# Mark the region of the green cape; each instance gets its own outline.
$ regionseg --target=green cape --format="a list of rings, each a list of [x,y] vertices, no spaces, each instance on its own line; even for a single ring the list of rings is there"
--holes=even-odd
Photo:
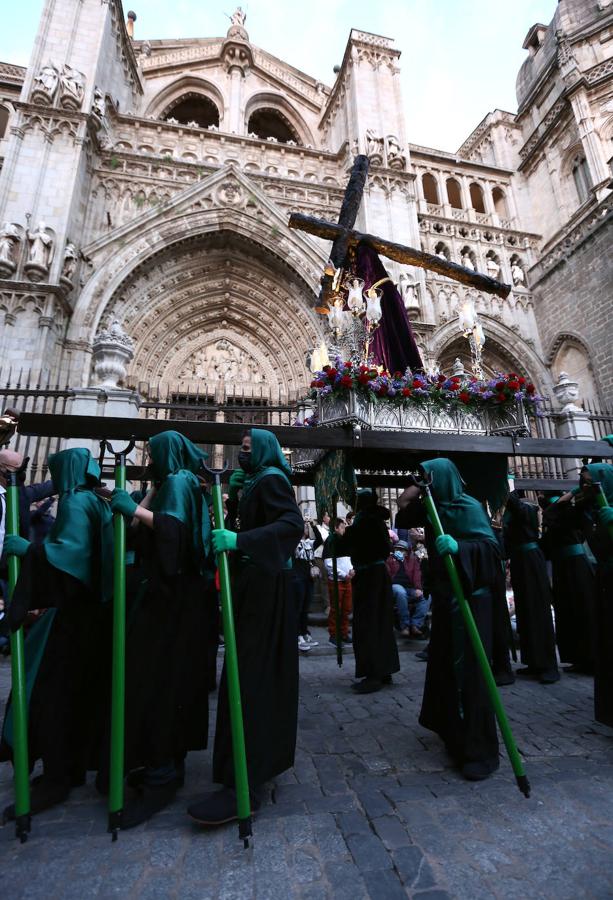
[[[99,466],[91,457],[89,451],[83,448],[74,448],[51,455],[48,461],[49,469],[53,483],[59,495],[57,514],[55,521],[43,544],[45,554],[48,561],[52,566],[73,576],[90,588],[95,586],[94,582],[100,577],[102,597],[106,599],[112,595],[112,576],[113,542],[112,517],[110,506],[90,489],[98,483],[100,472]]]
[[[464,492],[464,483],[456,466],[447,458],[439,458],[421,463],[421,467],[427,475],[432,477],[431,493],[439,514],[444,531],[459,540],[488,540],[496,543],[496,539],[487,516],[480,503],[474,498]]]
[[[589,472],[593,482],[599,482],[601,484],[609,505],[613,507],[613,465],[606,463],[591,463],[584,467]]]
[[[191,532],[193,549],[199,556],[206,557],[210,550],[211,528],[207,505],[204,501],[201,486],[196,474],[201,470],[202,462],[208,458],[208,454],[200,450],[186,437],[175,431],[165,431],[149,439],[149,451],[151,456],[153,476],[157,483],[157,490],[151,506],[151,510],[172,516],[184,523]]]
[[[291,469],[283,454],[277,438],[267,430],[253,428],[251,432],[251,470],[247,475],[244,483],[242,497],[246,498],[251,492],[261,479],[269,475],[278,475],[284,478],[291,488]]]

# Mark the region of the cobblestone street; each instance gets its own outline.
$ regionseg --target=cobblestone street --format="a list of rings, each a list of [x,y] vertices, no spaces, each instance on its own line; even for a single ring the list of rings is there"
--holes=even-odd
[[[277,781],[255,821],[253,846],[245,852],[232,825],[211,833],[191,826],[184,812],[189,798],[208,788],[210,752],[190,755],[185,786],[171,809],[112,843],[106,832],[106,812],[91,783],[74,791],[68,804],[35,819],[29,842],[18,845],[12,824],[0,829],[0,872],[4,895],[13,899],[109,897],[237,900],[241,898],[301,898],[305,900],[418,897],[422,900],[509,898],[605,898],[613,895],[613,731],[592,721],[592,680],[568,674],[552,687],[520,681],[502,692],[532,786],[532,798],[526,801],[517,789],[506,755],[497,774],[486,782],[470,785],[453,771],[439,741],[417,723],[426,664],[414,658],[420,644],[402,645],[401,670],[393,686],[363,698],[352,695],[353,656],[340,671],[323,629],[313,629],[320,646],[301,658],[301,704],[296,767]],[[6,764],[0,770],[0,799],[3,806],[11,800],[11,772]],[[0,697],[7,698],[10,672],[9,661],[0,661]]]

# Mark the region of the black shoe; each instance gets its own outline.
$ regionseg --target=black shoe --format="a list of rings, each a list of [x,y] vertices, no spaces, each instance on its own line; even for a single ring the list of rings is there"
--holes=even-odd
[[[429,655],[427,648],[422,651],[416,652],[415,655],[417,659],[424,661],[428,661]]]
[[[555,683],[560,680],[560,674],[557,668],[542,671],[539,675],[539,682],[542,684],[551,684]]]
[[[187,813],[198,825],[209,827],[217,827],[238,820],[237,800],[235,790],[228,788],[224,788],[220,790],[207,793],[188,806]],[[260,807],[260,802],[254,794],[250,792],[252,814]]]
[[[175,797],[179,784],[177,778],[165,784],[152,786],[143,784],[139,791],[126,801],[121,819],[120,830],[126,830],[138,826],[171,804]]]
[[[462,774],[468,781],[479,781],[484,780],[491,776],[499,767],[499,761],[473,761],[464,763],[462,767]]]
[[[527,667],[516,669],[515,671],[515,675],[523,677],[534,678],[538,677],[539,671],[529,666],[525,666]]]
[[[497,686],[504,686],[511,685],[515,683],[515,678],[512,672],[503,671],[498,673],[494,672],[494,676],[495,682]]]
[[[60,782],[50,781],[43,776],[32,788],[30,794],[30,813],[34,815],[51,808],[56,805],[65,801],[68,797],[70,793],[70,785],[68,780]],[[3,824],[15,820],[15,807],[12,803],[4,809],[2,820]]]
[[[351,645],[352,643],[352,636],[350,635],[347,636],[342,638],[342,643],[345,644]]]
[[[382,689],[383,684],[381,679],[366,677],[362,681],[352,684],[352,689],[359,694],[364,694],[376,692]]]

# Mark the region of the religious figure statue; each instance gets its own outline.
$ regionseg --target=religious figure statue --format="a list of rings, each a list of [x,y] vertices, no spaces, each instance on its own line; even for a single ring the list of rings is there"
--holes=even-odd
[[[444,248],[441,247],[435,254],[438,257],[448,262],[448,258]]]
[[[516,260],[511,267],[511,274],[514,286],[523,286],[525,283],[525,274],[523,270]]]
[[[500,273],[500,266],[493,257],[488,257],[486,262],[486,266],[488,274],[491,278],[497,279]]]
[[[79,109],[83,100],[85,75],[65,63],[60,76],[60,103],[64,108],[75,109]]]
[[[387,157],[387,165],[391,168],[404,168],[405,162],[405,158],[401,147],[397,138],[393,135],[388,135],[385,140]]]
[[[476,267],[473,261],[468,252],[466,252],[461,255],[461,263],[463,267],[470,269],[474,271]]]
[[[44,65],[35,77],[32,94],[40,99],[43,98],[49,102],[53,101],[60,77],[58,69],[54,62],[49,61],[46,65]]]
[[[104,118],[105,112],[105,99],[103,94],[101,90],[96,87],[94,91],[94,95],[92,105],[92,113],[100,119]]]
[[[239,6],[231,16],[229,17],[232,25],[240,27],[244,27],[246,19],[246,13],[241,9],[243,8]]]
[[[20,235],[17,227],[14,223],[5,222],[0,230],[0,274],[10,275],[14,272],[16,265],[14,258],[15,249],[20,241]]]
[[[370,128],[366,130],[366,146],[367,154],[372,160],[381,162],[383,157],[382,150],[383,152],[383,139],[377,135],[375,131]]]
[[[26,269],[34,281],[37,280],[35,276],[43,277],[48,272],[53,256],[53,237],[49,234],[46,226],[44,222],[40,222],[36,231],[27,231],[27,237],[30,245]]]
[[[413,276],[404,272],[400,274],[398,287],[406,310],[411,311],[419,310],[418,286]]]
[[[74,244],[70,241],[67,242],[64,254],[64,260],[62,270],[62,277],[71,282],[76,268],[78,257],[78,252]]]

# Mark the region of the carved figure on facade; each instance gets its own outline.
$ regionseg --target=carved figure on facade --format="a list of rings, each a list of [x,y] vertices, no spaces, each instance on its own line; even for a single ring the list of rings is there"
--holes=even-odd
[[[76,110],[80,109],[84,95],[85,81],[85,76],[81,73],[67,64],[65,64],[60,75],[60,103],[63,108]]]
[[[468,251],[464,251],[461,256],[461,265],[466,268],[470,269],[474,271],[476,268],[475,264],[472,259]]]
[[[388,135],[385,139],[385,143],[387,162],[389,168],[401,169],[404,170],[406,162],[406,158],[398,140],[394,135]]]
[[[418,315],[420,308],[419,287],[413,275],[409,273],[402,272],[399,277],[399,281],[398,286],[405,308],[410,315]]]
[[[486,266],[488,275],[493,278],[497,279],[501,271],[500,266],[494,257],[488,256],[486,262]]]
[[[21,240],[21,235],[19,230],[19,226],[13,223],[5,222],[0,230],[0,275],[10,277],[14,272],[16,268],[16,260],[15,260],[17,248]]]
[[[246,20],[246,13],[241,9],[243,8],[239,6],[230,17],[231,24],[240,27],[244,27]]]
[[[374,130],[370,128],[366,130],[366,152],[372,163],[377,164],[382,164],[383,160],[383,149],[384,143],[383,138],[378,136]]]
[[[97,86],[94,91],[94,95],[92,105],[92,115],[101,122],[105,115],[106,109],[106,105],[103,93]]]
[[[27,238],[29,242],[29,248],[28,257],[25,267],[26,274],[33,281],[42,281],[48,274],[53,257],[54,247],[54,241],[52,235],[44,222],[40,222],[36,231],[27,231]]]
[[[64,253],[64,259],[62,269],[61,277],[71,283],[75,272],[78,259],[78,252],[75,244],[68,240]]]
[[[43,102],[46,104],[52,104],[58,87],[60,76],[60,72],[58,67],[53,61],[48,61],[34,78],[31,98],[33,102]]]
[[[95,335],[93,343],[93,386],[108,388],[118,388],[125,378],[127,373],[127,366],[134,356],[134,341],[125,331],[118,319],[114,319],[108,328],[103,328]]]
[[[221,339],[215,343],[195,352],[186,363],[178,377],[183,380],[199,379],[203,380],[208,384],[232,381],[245,384],[258,384],[264,381],[259,366],[255,359],[246,352],[234,346],[227,339]]]
[[[514,286],[525,286],[525,274],[523,270],[517,261],[513,261],[511,268],[511,274]]]

